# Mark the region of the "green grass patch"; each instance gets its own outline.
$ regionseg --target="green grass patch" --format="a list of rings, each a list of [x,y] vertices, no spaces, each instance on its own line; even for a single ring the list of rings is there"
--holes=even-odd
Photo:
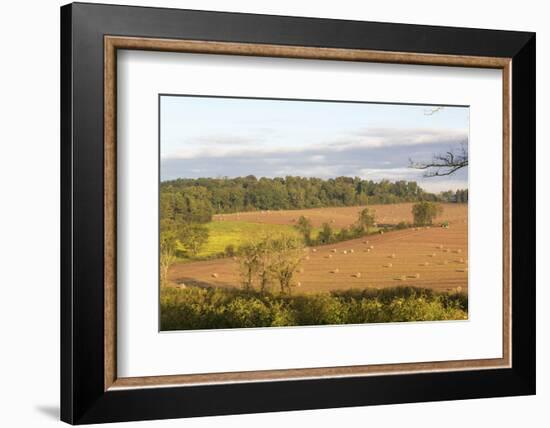
[[[246,242],[266,236],[271,236],[284,233],[299,236],[297,231],[292,225],[267,224],[247,222],[243,221],[215,221],[205,224],[209,231],[209,237],[207,242],[197,255],[198,259],[208,258],[225,252],[227,246],[232,245],[237,248]]]
[[[457,320],[467,319],[468,307],[467,294],[454,292],[436,292],[432,290],[413,287],[400,287],[381,289],[351,290],[293,296],[270,293],[261,293],[253,290],[189,287],[184,289],[170,288],[163,288],[161,292],[161,330],[181,330],[286,326],[328,325],[420,321]]]

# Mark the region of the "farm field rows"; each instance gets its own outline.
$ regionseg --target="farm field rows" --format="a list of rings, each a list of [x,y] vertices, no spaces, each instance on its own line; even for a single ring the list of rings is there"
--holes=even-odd
[[[449,221],[449,229],[438,227],[405,229],[332,244],[305,249],[300,271],[297,275],[298,286],[294,292],[308,293],[341,289],[374,287],[378,288],[410,285],[441,290],[467,290],[468,278],[468,231],[467,216],[468,206],[464,204],[443,204],[443,213],[437,221]],[[216,232],[214,242],[221,252],[226,245],[233,244],[237,247],[239,243],[232,241],[232,235],[217,232],[230,231],[239,226],[237,234],[258,229],[258,224],[268,228],[262,232],[275,232],[280,228],[289,229],[301,215],[308,217],[316,228],[325,222],[330,223],[336,228],[348,226],[356,220],[359,212],[363,207],[345,207],[302,210],[253,212],[217,215],[211,225]],[[215,260],[175,264],[170,270],[169,278],[172,283],[202,286],[229,287],[240,287],[238,261],[229,257]],[[376,211],[377,222],[381,224],[393,224],[412,221],[411,204],[403,204],[368,206]]]
[[[336,228],[340,228],[348,226],[356,221],[359,213],[367,206],[356,206],[352,207],[337,207],[296,210],[257,211],[215,215],[213,220],[221,222],[237,221],[267,224],[294,225],[300,216],[306,216],[312,223],[314,227],[320,227],[325,222]],[[368,205],[369,209],[375,210],[377,222],[381,224],[396,224],[402,221],[413,223],[412,209],[413,203],[400,203],[398,204]],[[459,224],[467,220],[467,204],[442,203],[443,213],[437,221],[447,220],[451,223]]]

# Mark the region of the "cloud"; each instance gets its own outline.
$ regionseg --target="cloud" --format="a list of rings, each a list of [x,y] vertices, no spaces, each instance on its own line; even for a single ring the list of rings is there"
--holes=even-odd
[[[305,156],[312,162],[321,162],[325,159],[340,152],[355,150],[379,149],[397,147],[427,146],[442,145],[452,146],[468,142],[468,134],[465,130],[413,129],[368,128],[355,131],[343,136],[336,140],[323,141],[290,145],[277,145],[277,139],[268,139],[264,136],[224,136],[208,135],[191,138],[185,141],[183,149],[163,155],[163,159],[186,159],[238,157],[243,158]]]

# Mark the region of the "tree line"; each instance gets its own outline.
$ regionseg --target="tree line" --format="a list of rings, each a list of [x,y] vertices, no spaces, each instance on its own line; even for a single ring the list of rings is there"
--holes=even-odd
[[[395,181],[383,180],[378,182],[349,177],[342,177],[326,179],[291,176],[271,178],[258,178],[251,175],[246,177],[228,178],[202,178],[192,179],[182,178],[161,183],[161,210],[177,210],[182,207],[189,221],[202,222],[208,221],[212,214],[262,210],[300,209],[364,205],[369,204],[383,204],[424,201],[441,202],[467,202],[467,190],[451,191],[436,194],[424,191],[415,181]],[[169,208],[169,204],[175,205]]]

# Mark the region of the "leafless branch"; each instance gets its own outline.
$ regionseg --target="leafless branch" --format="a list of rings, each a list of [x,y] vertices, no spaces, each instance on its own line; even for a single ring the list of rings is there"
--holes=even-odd
[[[460,169],[468,166],[468,150],[466,144],[461,144],[460,150],[454,151],[450,150],[442,154],[437,154],[433,156],[431,161],[427,162],[416,162],[409,158],[410,167],[428,171],[423,175],[426,177],[430,177],[447,176],[452,174]]]

